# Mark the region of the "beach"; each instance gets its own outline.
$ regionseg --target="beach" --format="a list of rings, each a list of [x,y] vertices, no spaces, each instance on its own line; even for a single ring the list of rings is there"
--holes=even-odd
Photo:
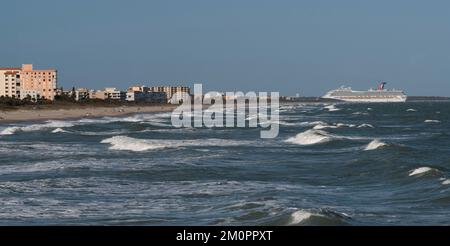
[[[114,106],[110,107],[100,106],[91,106],[71,108],[55,108],[33,109],[2,110],[0,110],[0,123],[6,123],[22,121],[56,120],[84,118],[91,118],[109,116],[119,116],[138,113],[166,112],[174,109],[177,105],[152,105],[148,106]]]

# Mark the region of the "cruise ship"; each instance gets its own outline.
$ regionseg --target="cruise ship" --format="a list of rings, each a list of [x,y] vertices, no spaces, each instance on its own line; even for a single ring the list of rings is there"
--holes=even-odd
[[[340,100],[342,101],[353,102],[405,102],[407,98],[406,94],[402,91],[393,89],[394,90],[389,90],[385,89],[386,82],[381,82],[376,90],[372,89],[365,91],[355,91],[348,87],[343,87],[330,91],[325,95],[321,98]]]

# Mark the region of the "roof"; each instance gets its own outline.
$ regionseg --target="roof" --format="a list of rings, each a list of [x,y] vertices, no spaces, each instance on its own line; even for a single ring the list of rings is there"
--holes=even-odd
[[[15,75],[20,73],[17,71],[7,71],[3,74],[8,75]]]
[[[21,70],[21,68],[1,68],[0,66],[0,70]]]

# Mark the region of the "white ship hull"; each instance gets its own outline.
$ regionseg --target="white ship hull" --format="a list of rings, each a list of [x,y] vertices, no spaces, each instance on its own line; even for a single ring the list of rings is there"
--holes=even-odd
[[[406,97],[404,98],[391,98],[385,99],[387,98],[383,98],[361,99],[350,99],[348,98],[344,99],[334,98],[332,99],[348,102],[368,102],[373,103],[382,102],[380,103],[387,102],[406,102],[407,98]]]
[[[334,90],[329,92],[321,98],[331,99],[349,102],[369,102],[373,103],[380,102],[406,102],[407,98],[403,91],[397,90],[385,90],[384,88],[377,90],[359,91],[355,91],[350,88],[342,88]]]

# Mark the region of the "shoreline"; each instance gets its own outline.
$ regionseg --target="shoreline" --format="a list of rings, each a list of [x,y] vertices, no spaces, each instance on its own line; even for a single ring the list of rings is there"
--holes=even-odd
[[[61,120],[106,117],[123,116],[141,113],[168,112],[176,108],[179,105],[152,105],[148,106],[128,106],[106,107],[103,106],[99,107],[87,107],[81,108],[59,109],[21,109],[10,111],[0,111],[0,124],[6,124],[19,122],[34,121]]]

